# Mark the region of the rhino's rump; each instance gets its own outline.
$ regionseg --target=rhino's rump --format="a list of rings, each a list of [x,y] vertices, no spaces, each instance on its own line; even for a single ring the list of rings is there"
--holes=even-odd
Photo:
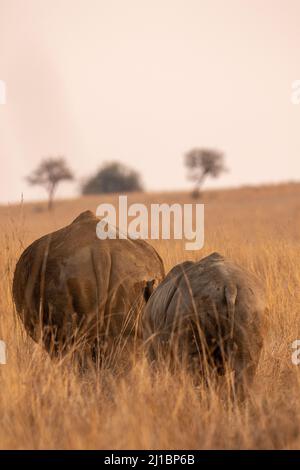
[[[150,299],[145,312],[144,327],[145,337],[150,338],[152,333],[156,331],[156,337],[153,344],[158,344],[161,338],[169,338],[171,344],[176,346],[176,340],[188,351],[192,340],[196,338],[197,352],[210,354],[215,364],[221,369],[222,365],[235,350],[239,350],[243,354],[259,343],[257,347],[261,346],[261,338],[260,333],[261,319],[265,306],[263,293],[255,277],[230,261],[220,257],[209,257],[197,263],[188,263],[184,265],[179,265],[170,272]]]
[[[161,260],[153,248],[143,241],[137,242],[129,240],[99,240],[96,235],[96,225],[99,220],[89,214],[84,214],[70,225],[33,243],[24,251],[17,264],[14,277],[13,293],[17,311],[31,337],[38,342],[41,328],[53,336],[56,342],[69,340],[84,334],[86,341],[92,341],[97,337],[110,333],[117,334],[131,332],[135,324],[132,312],[143,296],[143,287],[145,282],[153,278],[160,280],[164,274]]]

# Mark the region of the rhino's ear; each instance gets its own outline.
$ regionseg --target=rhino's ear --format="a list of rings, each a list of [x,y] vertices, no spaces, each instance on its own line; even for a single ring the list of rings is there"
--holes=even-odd
[[[144,290],[144,298],[146,302],[148,301],[151,295],[154,290],[155,279],[153,279],[149,281],[146,281],[146,284]]]

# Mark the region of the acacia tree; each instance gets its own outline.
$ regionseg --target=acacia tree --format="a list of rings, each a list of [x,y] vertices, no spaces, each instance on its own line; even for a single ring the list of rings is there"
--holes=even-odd
[[[221,173],[227,171],[227,170],[224,164],[224,154],[219,151],[211,149],[194,148],[185,154],[185,164],[189,170],[189,179],[195,182],[195,187],[192,193],[193,197],[199,197],[200,193],[200,189],[203,184],[205,179],[209,176],[214,178],[218,177]]]
[[[111,193],[141,191],[143,190],[140,175],[134,170],[118,162],[108,162],[101,167],[96,174],[87,180],[82,187],[82,193],[85,194]]]
[[[30,185],[39,185],[45,188],[48,194],[48,210],[52,210],[54,197],[57,188],[60,182],[68,180],[73,180],[74,177],[72,171],[69,169],[65,160],[63,157],[48,157],[41,161],[39,165],[26,179]]]

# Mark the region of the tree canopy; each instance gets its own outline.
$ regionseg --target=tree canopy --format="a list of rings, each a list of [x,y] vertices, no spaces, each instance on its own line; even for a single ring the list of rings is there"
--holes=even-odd
[[[53,201],[55,192],[59,183],[65,180],[71,180],[74,178],[72,172],[67,165],[66,160],[62,157],[49,157],[42,160],[38,166],[26,179],[30,185],[39,185],[45,188],[48,194],[48,209],[51,209],[53,205]]]
[[[139,191],[143,190],[140,176],[137,172],[126,166],[118,162],[108,162],[101,167],[96,174],[87,180],[82,187],[82,193],[85,194],[111,193],[120,192],[126,192]]]

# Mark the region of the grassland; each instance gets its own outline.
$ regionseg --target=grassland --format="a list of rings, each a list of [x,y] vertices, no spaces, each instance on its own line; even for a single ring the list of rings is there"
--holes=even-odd
[[[264,346],[253,388],[243,405],[228,405],[214,388],[194,388],[184,371],[175,377],[165,370],[153,378],[144,359],[139,357],[131,371],[120,375],[107,374],[97,377],[92,371],[83,378],[78,376],[68,364],[53,364],[42,349],[28,338],[15,315],[11,297],[12,276],[16,260],[24,248],[33,240],[46,233],[69,223],[82,211],[88,209],[95,210],[99,203],[116,199],[102,196],[58,201],[52,214],[48,214],[43,203],[0,207],[1,230],[0,235],[0,339],[6,340],[8,351],[8,364],[0,366],[0,448],[21,449],[46,449],[50,448],[77,449],[105,448],[110,449],[154,448],[181,449],[300,448],[300,368],[291,363],[291,343],[300,337],[300,184],[285,185],[209,192],[204,195],[205,211],[205,247],[200,251],[186,252],[182,241],[161,241],[153,242],[165,262],[166,270],[185,259],[198,259],[213,251],[218,251],[232,258],[260,276],[265,283],[269,307]],[[189,195],[182,193],[132,195],[128,202],[190,202]]]

